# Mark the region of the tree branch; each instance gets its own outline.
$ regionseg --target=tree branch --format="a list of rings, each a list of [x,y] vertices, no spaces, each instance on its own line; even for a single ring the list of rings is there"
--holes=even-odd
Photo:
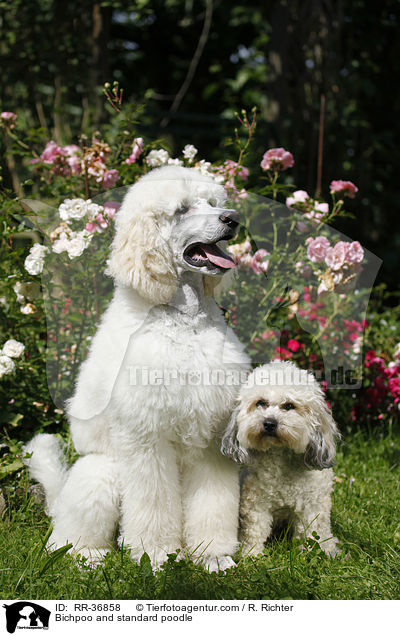
[[[168,114],[161,122],[161,127],[165,127],[169,122],[172,116],[178,109],[192,81],[207,41],[212,21],[213,7],[213,0],[206,0],[206,4],[205,17],[201,34],[194,54],[189,66],[187,74],[181,87],[175,97]]]

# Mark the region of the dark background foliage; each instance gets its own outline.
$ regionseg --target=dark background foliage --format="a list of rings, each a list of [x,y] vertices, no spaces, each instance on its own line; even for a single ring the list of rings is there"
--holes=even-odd
[[[165,138],[177,153],[185,143],[195,143],[204,159],[229,158],[231,149],[221,149],[225,136],[233,134],[236,110],[258,106],[258,125],[249,167],[256,167],[267,148],[281,145],[293,152],[296,161],[291,177],[293,184],[314,194],[317,188],[317,162],[321,96],[325,96],[324,149],[322,172],[322,196],[327,196],[331,179],[350,179],[359,186],[359,195],[351,204],[354,219],[342,219],[337,227],[384,259],[379,278],[395,289],[400,260],[398,117],[400,111],[397,68],[400,52],[398,0],[375,2],[364,0],[252,0],[232,3],[228,0],[138,0],[97,2],[93,0],[15,0],[11,2],[0,0],[0,64],[1,68],[0,109],[18,112],[20,125],[33,128],[42,125],[48,138],[60,143],[73,143],[81,131],[96,130],[106,123],[106,107],[101,88],[104,82],[118,80],[124,89],[125,101],[146,105],[138,134]],[[4,185],[17,185],[17,169],[5,155],[2,159]]]

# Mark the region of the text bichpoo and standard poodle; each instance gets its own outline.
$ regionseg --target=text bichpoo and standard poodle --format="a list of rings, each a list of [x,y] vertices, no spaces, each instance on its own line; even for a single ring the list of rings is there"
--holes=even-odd
[[[210,570],[223,569],[234,564],[231,557],[238,548],[237,536],[239,497],[238,467],[220,453],[218,440],[229,420],[239,387],[238,371],[247,374],[250,360],[232,330],[228,328],[212,294],[215,284],[235,263],[217,244],[234,237],[238,228],[238,214],[227,208],[224,188],[196,170],[173,166],[151,171],[130,188],[117,215],[116,232],[108,268],[115,281],[115,293],[92,342],[88,357],[81,367],[75,392],[67,407],[73,444],[81,457],[70,468],[66,467],[62,450],[53,435],[37,435],[26,447],[32,477],[42,483],[46,491],[48,511],[53,521],[53,531],[47,546],[54,549],[71,542],[75,551],[94,559],[110,549],[117,524],[120,532],[119,540],[136,560],[147,551],[155,568],[167,559],[167,554],[183,548],[200,557]],[[225,374],[231,374],[230,382],[222,380]]]
[[[274,361],[269,364],[256,368],[240,391],[239,401],[222,441],[222,451],[228,456],[246,465],[243,483],[240,511],[242,550],[244,554],[258,554],[263,551],[264,543],[271,535],[274,525],[280,526],[289,524],[297,537],[312,537],[314,530],[320,538],[320,546],[327,553],[333,556],[339,552],[336,538],[332,536],[330,518],[334,474],[332,468],[336,447],[335,441],[339,434],[321,388],[313,375],[289,362]]]

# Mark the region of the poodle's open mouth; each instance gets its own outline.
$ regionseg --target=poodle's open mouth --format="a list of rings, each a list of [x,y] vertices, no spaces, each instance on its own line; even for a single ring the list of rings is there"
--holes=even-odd
[[[229,254],[224,253],[216,244],[195,243],[188,246],[185,250],[183,255],[184,259],[188,264],[199,268],[204,267],[211,269],[217,268],[221,270],[227,270],[235,267],[235,263]]]

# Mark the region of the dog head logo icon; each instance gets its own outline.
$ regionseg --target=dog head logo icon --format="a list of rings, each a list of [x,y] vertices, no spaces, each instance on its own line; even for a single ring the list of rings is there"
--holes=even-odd
[[[17,628],[20,629],[48,629],[49,619],[51,612],[45,608],[33,602],[20,601],[9,605],[3,605],[6,611],[6,626],[8,633],[13,634]]]

